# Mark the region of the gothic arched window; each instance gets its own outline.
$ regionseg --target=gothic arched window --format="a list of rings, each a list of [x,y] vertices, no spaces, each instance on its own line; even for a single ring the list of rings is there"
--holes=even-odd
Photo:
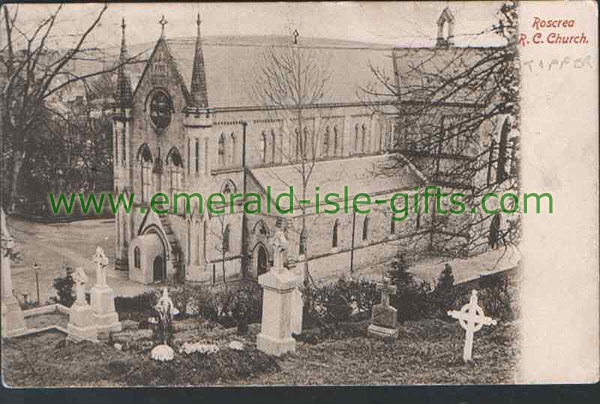
[[[171,195],[179,191],[182,187],[182,182],[183,165],[182,158],[177,148],[173,147],[167,154],[166,163],[167,163],[170,180],[170,187]]]
[[[236,164],[237,148],[237,143],[236,138],[234,132],[232,132],[230,136],[230,144],[229,163],[232,165]]]
[[[500,183],[505,180],[507,176],[507,172],[506,168],[508,157],[507,155],[508,151],[508,138],[511,131],[511,127],[508,117],[504,122],[501,131],[498,147],[497,169],[496,176],[496,182]]]
[[[230,231],[230,226],[226,225],[223,232],[222,241],[222,253],[224,254],[229,251]]]
[[[307,232],[305,228],[301,231],[300,238],[299,251],[299,255],[304,255],[306,252]]]
[[[271,146],[272,144],[271,153],[271,162],[274,163],[275,163],[276,151],[277,143],[276,138],[276,134],[274,130],[272,128],[271,131]]]
[[[338,130],[337,126],[334,126],[334,130],[333,128],[334,134],[333,155],[337,155],[338,153],[338,146],[339,142],[338,135]]]
[[[230,179],[224,183],[224,184],[221,189],[221,193],[223,194],[227,194],[238,191],[237,190],[237,188],[234,182]]]
[[[338,244],[338,233],[339,223],[339,219],[336,219],[336,220],[333,227],[332,236],[332,246],[333,248],[337,248]]]
[[[353,149],[355,153],[358,152],[359,136],[359,125],[357,122],[355,125],[355,132],[354,143],[354,147]]]
[[[369,227],[370,221],[369,217],[365,217],[364,222],[363,220],[362,239],[364,241],[368,240],[369,231]]]
[[[298,160],[300,155],[300,151],[301,149],[299,132],[298,128],[295,128],[295,142],[296,146],[295,150],[296,160]]]
[[[260,158],[262,163],[266,163],[267,149],[267,142],[266,133],[263,131],[261,135],[260,144]]]
[[[140,268],[140,251],[138,247],[136,246],[134,249],[134,267],[136,268]]]
[[[395,225],[396,221],[394,220],[394,216],[392,216],[390,223],[390,234],[393,235],[395,234]]]
[[[198,173],[200,168],[200,146],[199,141],[197,138],[194,143],[195,151],[195,172]],[[188,164],[188,168],[189,170],[189,166]]]
[[[225,135],[222,133],[219,138],[218,143],[218,162],[219,166],[224,166],[225,164]]]
[[[365,124],[362,124],[362,128],[361,145],[361,152],[365,152],[365,149],[366,145],[368,148],[367,129]]]
[[[323,139],[323,146],[322,155],[324,156],[328,156],[329,154],[330,134],[330,129],[328,125],[325,130],[324,136]]]
[[[137,159],[140,163],[140,181],[142,185],[142,201],[146,201],[149,197],[152,178],[151,169],[152,158],[152,154],[148,145],[145,143],[139,147],[137,154]]]
[[[305,126],[303,130],[302,149],[302,155],[303,159],[306,159],[308,156],[308,152],[307,154],[308,148],[308,130]]]

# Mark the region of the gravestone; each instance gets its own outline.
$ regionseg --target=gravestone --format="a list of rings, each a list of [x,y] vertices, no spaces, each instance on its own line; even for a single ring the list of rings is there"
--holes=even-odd
[[[162,296],[154,307],[159,316],[158,320],[156,337],[160,340],[161,344],[154,347],[151,352],[151,358],[155,360],[165,361],[169,361],[173,359],[175,353],[173,349],[168,345],[171,331],[170,329],[173,317],[179,313],[169,296],[166,286],[163,290]]]
[[[282,231],[278,230],[271,242],[274,257],[272,269],[259,277],[258,282],[264,288],[263,299],[263,308],[261,330],[257,337],[257,348],[267,354],[279,356],[287,352],[294,352],[296,347],[296,340],[291,336],[292,302],[292,293],[301,284],[301,279],[283,267],[283,257],[288,248],[288,244]]]
[[[1,283],[1,337],[9,337],[20,334],[26,330],[26,325],[23,313],[19,304],[13,293],[12,275],[10,257],[15,244],[14,240],[10,235],[6,223],[6,219],[4,211],[0,207],[0,228],[1,236],[0,259]]]
[[[77,267],[72,277],[76,288],[76,300],[71,309],[69,323],[67,329],[70,339],[97,341],[97,330],[95,322],[93,310],[87,302],[85,298],[85,284],[88,278],[82,267]]]
[[[452,317],[459,320],[459,323],[466,332],[465,344],[463,351],[463,360],[467,362],[472,360],[472,353],[474,333],[480,330],[485,325],[495,325],[497,321],[485,316],[483,310],[478,304],[477,290],[472,290],[470,302],[462,307],[460,311],[448,311],[447,314]]]
[[[373,306],[371,323],[367,330],[369,336],[380,338],[390,337],[397,338],[398,334],[397,325],[397,310],[393,307],[389,305],[389,295],[396,292],[396,287],[391,285],[390,278],[384,277],[382,284],[377,286],[377,290],[381,291],[382,295],[382,300],[380,304]]]
[[[302,333],[303,311],[303,304],[302,293],[299,286],[293,290],[292,294],[291,305],[292,303],[291,314],[291,329],[292,333],[298,335]],[[288,270],[293,274],[302,278],[296,271],[296,262],[295,257],[288,257]]]
[[[122,327],[115,309],[113,290],[107,285],[106,278],[106,272],[108,263],[108,259],[105,255],[101,247],[97,247],[96,252],[93,257],[93,260],[96,264],[96,283],[90,292],[90,300],[98,332],[116,332],[121,331]]]

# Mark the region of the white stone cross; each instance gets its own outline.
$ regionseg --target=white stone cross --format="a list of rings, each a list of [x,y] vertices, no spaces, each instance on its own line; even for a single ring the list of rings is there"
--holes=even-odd
[[[102,286],[106,285],[106,268],[108,264],[108,259],[104,253],[103,249],[98,246],[94,255],[93,256],[93,262],[96,263],[96,283],[98,286]]]
[[[81,305],[86,305],[85,292],[85,283],[87,282],[88,278],[84,271],[82,267],[77,267],[74,272],[72,276],[76,289],[76,304]]]
[[[378,284],[377,286],[377,290],[382,292],[382,299],[381,304],[385,307],[389,307],[389,295],[395,293],[397,289],[396,286],[392,286],[390,280],[390,278],[384,276],[382,284]]]
[[[466,330],[466,338],[463,353],[463,358],[465,362],[473,360],[472,359],[473,337],[475,332],[479,331],[484,325],[497,325],[496,320],[484,316],[483,309],[478,305],[477,290],[472,290],[470,302],[462,307],[460,311],[448,311],[447,314],[452,317],[459,320],[461,327]]]
[[[275,270],[283,269],[283,257],[288,248],[288,242],[285,237],[285,234],[279,228],[276,232],[273,238],[270,243],[273,248],[273,266]]]

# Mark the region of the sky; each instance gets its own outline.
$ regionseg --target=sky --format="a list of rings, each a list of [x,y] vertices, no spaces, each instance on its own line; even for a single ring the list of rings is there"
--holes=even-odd
[[[490,46],[502,44],[500,38],[492,33],[476,35],[489,28],[498,21],[497,11],[502,2],[380,2],[272,3],[165,3],[111,4],[101,20],[101,24],[89,39],[88,46],[106,47],[119,46],[121,18],[125,17],[127,28],[127,43],[132,44],[154,41],[159,37],[161,28],[158,22],[163,14],[168,22],[165,31],[167,38],[195,36],[196,29],[195,22],[197,13],[200,12],[202,21],[202,35],[290,35],[296,28],[301,37],[319,37],[402,46],[431,46],[435,42],[437,18],[445,7],[449,6],[455,17],[455,44],[461,46]],[[64,4],[53,34],[51,45],[67,46],[84,31],[102,8],[102,4]],[[19,6],[18,24],[24,32],[31,32],[45,16],[57,8],[57,4],[28,4]]]

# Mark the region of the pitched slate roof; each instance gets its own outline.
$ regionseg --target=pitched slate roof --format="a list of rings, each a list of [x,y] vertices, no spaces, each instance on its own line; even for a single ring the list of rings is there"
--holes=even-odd
[[[209,106],[215,108],[255,106],[261,106],[253,95],[253,85],[259,76],[259,70],[265,50],[269,47],[283,47],[291,44],[291,36],[224,36],[212,37],[202,37],[202,46]],[[299,46],[313,48],[320,59],[328,65],[331,73],[323,103],[345,103],[358,102],[365,99],[365,94],[359,89],[376,84],[376,80],[370,66],[385,70],[391,76],[393,72],[392,59],[392,48],[388,46],[325,39],[301,38]],[[195,38],[179,38],[165,40],[188,89],[192,82],[194,54],[196,42]],[[149,58],[155,44],[144,44],[129,52],[133,54],[141,53],[141,58]],[[135,89],[144,67],[138,65],[132,69],[132,83]]]
[[[392,159],[390,154],[364,156],[315,162],[312,174],[306,188],[306,198],[312,202],[305,206],[309,206],[315,203],[317,192],[314,187],[319,187],[319,198],[323,209],[325,208],[324,201],[326,193],[338,193],[342,199],[344,195],[344,187],[348,185],[348,193],[351,207],[351,198],[358,193],[366,193],[372,196],[378,194],[388,194],[396,190],[405,190],[422,184],[426,181],[423,176],[415,167],[410,164],[406,166],[404,175],[389,176],[381,174],[381,168]],[[296,206],[297,200],[302,198],[302,176],[297,165],[288,165],[284,166],[265,167],[249,169],[252,175],[265,191],[267,186],[271,186],[271,196],[273,200],[278,194],[289,193],[289,187],[293,186]],[[287,198],[282,198],[281,208],[287,208]],[[299,214],[299,210],[295,209],[295,214]]]

